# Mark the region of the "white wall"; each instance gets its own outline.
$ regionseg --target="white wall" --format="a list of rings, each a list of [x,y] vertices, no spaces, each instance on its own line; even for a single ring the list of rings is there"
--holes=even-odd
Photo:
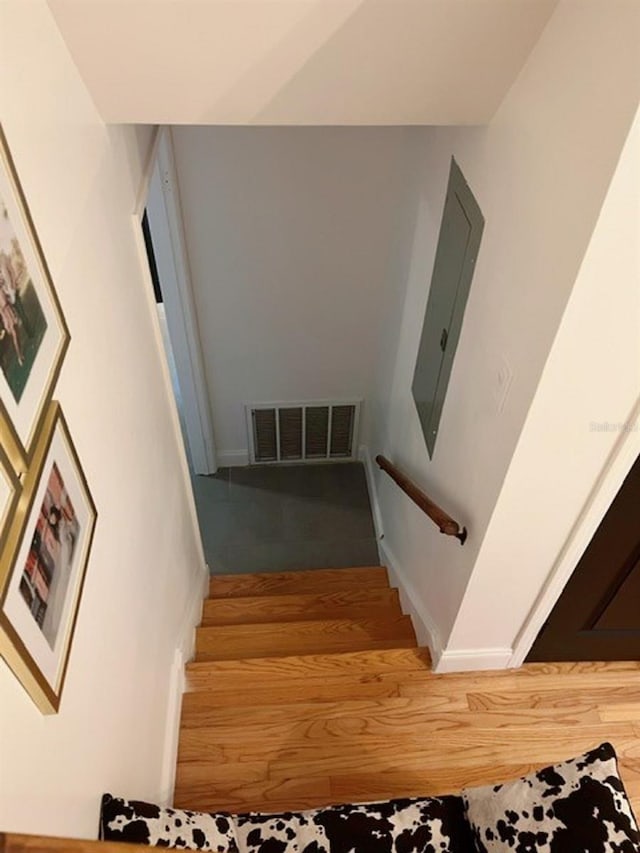
[[[489,128],[423,129],[423,171],[420,202],[393,382],[385,415],[377,419],[373,433],[382,436],[385,452],[470,530],[465,547],[441,535],[387,477],[376,478],[384,525],[386,554],[400,568],[430,622],[436,648],[447,645],[519,436],[636,107],[640,89],[636,49],[640,20],[640,7],[634,2],[603,3],[598,0],[563,0]],[[486,225],[433,459],[429,461],[410,389],[429,286],[451,155],[456,157],[485,215]],[[506,362],[514,376],[503,410],[499,410],[499,373]],[[605,326],[599,330],[600,344],[616,336],[616,328]],[[472,647],[480,654],[488,640],[475,633]],[[531,498],[523,492],[515,505],[527,513]],[[536,462],[553,483],[555,473],[539,458]],[[491,609],[497,625],[502,623],[502,606]],[[502,666],[510,655],[501,651],[492,662]],[[502,600],[498,583],[488,583],[493,595]],[[568,394],[560,411],[571,406]]]
[[[175,153],[193,287],[212,408],[219,465],[246,462],[247,438],[243,407],[245,402],[356,397],[369,398],[388,306],[404,291],[405,279],[399,272],[402,238],[407,233],[415,173],[418,130],[398,128],[174,128]]]
[[[572,563],[566,564],[562,550],[575,522],[589,503],[593,486],[623,452],[626,462],[603,484],[610,502],[640,450],[640,423],[637,408],[640,397],[640,158],[640,111],[626,142],[520,438],[450,640],[451,650],[479,647],[512,647],[537,595],[557,565],[565,582]],[[577,532],[584,548],[607,508],[606,500]],[[496,620],[496,590],[500,590],[501,618]],[[549,610],[539,614],[535,627],[539,630]]]
[[[6,666],[0,661],[0,830],[96,837],[99,797],[105,790],[152,799],[164,796],[162,770],[171,668],[176,647],[187,644],[202,577],[202,560],[184,480],[183,462],[159,356],[159,346],[133,229],[132,214],[151,137],[151,131],[104,127],[79,77],[45,2],[8,0],[0,6],[2,86],[0,94],[0,115],[71,332],[71,342],[56,392],[64,410],[99,512],[99,516],[59,715],[43,718]]]

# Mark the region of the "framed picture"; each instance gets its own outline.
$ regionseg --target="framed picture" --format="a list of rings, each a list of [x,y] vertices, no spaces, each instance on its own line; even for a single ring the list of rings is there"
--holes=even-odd
[[[30,462],[38,430],[50,399],[69,340],[68,331],[9,151],[5,137],[0,126],[0,441],[17,473],[25,471]]]
[[[0,449],[0,552],[4,547],[8,526],[13,516],[20,493],[21,487],[19,479],[12,467],[9,460],[1,446]]]
[[[47,410],[28,473],[24,476],[14,515],[9,525],[0,562],[0,652],[32,698],[44,713],[56,713],[59,707],[96,519],[96,510],[59,404],[52,401]]]

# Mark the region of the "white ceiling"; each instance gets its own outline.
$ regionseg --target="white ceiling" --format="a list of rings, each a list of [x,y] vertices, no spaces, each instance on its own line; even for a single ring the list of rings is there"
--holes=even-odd
[[[555,7],[558,0],[48,0],[55,19],[102,116],[108,122],[212,124],[478,124],[488,122],[514,80]]]

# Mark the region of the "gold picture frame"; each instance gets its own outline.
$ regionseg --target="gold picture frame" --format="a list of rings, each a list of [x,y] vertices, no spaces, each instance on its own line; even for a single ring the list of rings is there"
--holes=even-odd
[[[2,553],[5,543],[8,528],[14,514],[21,491],[21,483],[11,464],[9,458],[2,447],[0,447],[0,553]]]
[[[96,509],[59,403],[54,401],[48,406],[28,472],[24,475],[13,517],[9,524],[0,560],[0,653],[28,693],[43,713],[56,713],[59,708],[97,516]]]
[[[29,467],[40,428],[53,392],[69,342],[70,336],[3,130],[0,125],[0,441],[15,471],[20,474]]]

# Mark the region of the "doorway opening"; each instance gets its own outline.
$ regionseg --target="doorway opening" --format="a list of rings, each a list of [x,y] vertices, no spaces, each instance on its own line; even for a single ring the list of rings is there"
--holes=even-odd
[[[169,129],[161,129],[155,150],[147,196],[141,219],[141,225],[162,337],[180,420],[181,429],[190,469],[193,475],[207,475],[216,473],[216,462],[213,429],[189,273]]]
[[[184,412],[184,401],[182,396],[176,363],[168,327],[166,310],[150,226],[147,208],[145,207],[142,219],[142,228],[147,258],[151,275],[157,314],[160,326],[164,350],[168,365],[173,392],[177,407],[183,441],[190,470],[193,471],[193,460],[191,454]]]
[[[209,385],[213,369],[208,339],[211,335],[211,311],[206,312],[197,276],[200,268],[194,260],[194,286],[202,329],[198,327],[187,258],[171,132],[164,128],[159,134],[147,192],[140,215],[140,234],[143,238],[150,275],[149,298],[153,300],[179,419],[205,558],[210,571],[214,574],[371,566],[380,564],[364,465],[357,461],[360,397],[350,395],[322,398],[295,404],[270,404],[272,433],[277,440],[273,452],[234,453],[225,448],[223,428],[217,455],[215,451],[209,406]],[[193,208],[186,206],[184,224],[193,227]],[[206,378],[199,336],[205,346],[207,374]],[[298,359],[305,359],[306,347],[298,346]],[[221,414],[232,406],[228,401],[219,404]],[[260,403],[251,407],[263,411]],[[211,272],[212,281],[220,280]]]

